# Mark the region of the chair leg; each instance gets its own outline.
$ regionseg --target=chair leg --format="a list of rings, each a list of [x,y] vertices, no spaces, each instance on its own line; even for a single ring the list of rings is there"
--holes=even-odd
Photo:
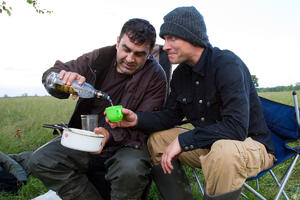
[[[292,162],[283,180],[283,182],[274,200],[278,200],[281,195],[281,193],[282,193],[285,186],[292,172],[292,171],[294,168],[299,156],[299,155],[298,153]]]
[[[274,180],[279,188],[281,187],[281,185],[276,176],[272,170],[269,171]],[[286,200],[289,200],[289,198],[284,190],[283,189],[283,194]]]
[[[202,196],[204,196],[204,187],[202,185],[197,173],[195,169],[196,168],[191,167],[193,172],[193,174],[196,179],[198,185],[200,189]]]
[[[242,192],[241,191],[241,196],[245,199],[249,199],[246,194],[245,194]]]
[[[246,183],[244,183],[243,186],[251,192],[257,197],[262,200],[268,200],[260,194],[250,186]]]
[[[258,192],[260,188],[259,185],[259,181],[260,180],[256,179],[256,187]]]

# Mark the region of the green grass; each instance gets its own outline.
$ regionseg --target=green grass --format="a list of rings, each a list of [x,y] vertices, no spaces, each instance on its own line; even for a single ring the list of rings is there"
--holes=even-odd
[[[29,97],[7,98],[0,98],[0,151],[8,154],[13,153],[17,153],[25,151],[34,150],[54,138],[52,131],[54,130],[42,128],[42,124],[47,123],[56,123],[67,122],[71,116],[76,102],[70,99],[62,100],[47,96],[49,97]],[[47,190],[39,180],[30,176],[28,184],[22,187],[18,195],[12,195],[8,193],[0,193],[0,200],[28,200],[46,192]],[[16,130],[21,130],[19,135],[22,137],[15,136]]]
[[[42,124],[47,123],[55,123],[68,122],[69,119],[74,109],[75,101],[70,99],[66,100],[61,100],[50,97],[21,97],[17,98],[0,98],[0,151],[8,154],[11,153],[17,153],[30,150],[34,150],[54,138],[51,129],[42,128]],[[48,191],[39,180],[31,176],[29,178],[29,183],[21,188],[17,196],[9,193],[0,193],[0,200],[29,200]],[[296,168],[291,176],[286,189],[290,199],[295,200],[300,199],[300,166],[298,161]],[[276,187],[272,180],[271,176],[267,174],[260,181],[260,186],[262,194],[266,196],[267,199],[273,199],[276,193],[276,191],[272,188]],[[261,93],[258,95],[286,104],[293,105],[293,101],[291,92],[269,92],[267,93]],[[202,198],[195,179],[192,174],[191,168],[184,166],[191,184],[192,190],[195,197],[200,200]],[[153,182],[148,199],[151,200],[157,200],[161,198],[154,183]],[[282,174],[284,170],[288,167],[288,163],[277,166],[274,171],[277,174]],[[21,130],[21,137],[15,136],[16,130]],[[200,178],[203,182],[203,177],[200,169],[197,169]],[[252,195],[245,191],[249,195],[250,199],[257,199]],[[255,186],[255,182],[250,182],[250,185]],[[299,145],[299,143],[295,143],[291,145]]]

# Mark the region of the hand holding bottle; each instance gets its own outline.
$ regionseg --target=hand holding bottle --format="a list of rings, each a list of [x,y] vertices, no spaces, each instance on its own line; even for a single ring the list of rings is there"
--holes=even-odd
[[[74,80],[77,80],[79,85],[81,85],[85,82],[86,78],[75,72],[68,72],[64,70],[61,70],[59,74],[59,78],[61,79],[63,84],[67,84],[65,85],[71,86]],[[72,94],[72,99],[76,100],[75,99],[79,96],[76,94]]]
[[[77,96],[78,96],[82,98],[103,98],[108,101],[112,105],[113,105],[109,95],[108,94],[101,91],[95,89],[91,84],[87,83],[85,77],[84,77],[79,74],[75,72],[67,72],[63,70],[59,73],[59,74],[55,72],[50,72],[48,75],[44,84],[46,88],[51,88],[56,89],[62,91],[66,93],[72,94],[72,98],[76,100]]]

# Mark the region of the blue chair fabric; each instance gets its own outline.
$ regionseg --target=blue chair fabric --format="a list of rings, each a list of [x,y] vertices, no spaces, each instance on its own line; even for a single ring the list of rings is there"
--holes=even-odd
[[[257,184],[257,189],[259,189],[258,179],[263,176],[268,172],[270,172],[279,189],[275,198],[275,200],[279,199],[282,193],[286,199],[289,199],[287,195],[284,190],[284,188],[290,176],[291,172],[294,168],[299,157],[300,153],[300,147],[292,147],[287,144],[299,140],[300,134],[300,125],[299,118],[296,117],[299,116],[299,110],[297,102],[297,97],[295,92],[293,92],[295,105],[294,107],[260,97],[260,100],[262,104],[264,116],[267,125],[271,132],[271,137],[275,147],[275,156],[277,160],[271,168],[260,172],[257,176],[249,178],[246,181],[256,180]],[[289,160],[291,158],[293,158],[289,166],[284,174],[279,181],[272,170],[276,166]],[[257,197],[262,200],[267,199],[259,193],[259,192],[252,188],[246,183],[244,183],[244,187],[254,194]],[[200,181],[196,171],[193,167],[192,169],[198,185],[202,194],[204,194],[205,189],[203,185]],[[247,199],[247,196],[243,193],[241,195]]]
[[[275,156],[277,160],[272,167],[273,168],[279,164],[284,162],[293,156],[299,153],[299,149],[288,146],[287,143],[293,142],[299,140],[299,127],[297,123],[294,107],[283,104],[260,97],[263,108],[264,117],[268,127],[270,129],[271,133],[272,140],[274,144],[275,148]],[[251,177],[246,181],[254,180],[261,177],[269,171],[269,169],[267,169],[258,174],[256,177]]]

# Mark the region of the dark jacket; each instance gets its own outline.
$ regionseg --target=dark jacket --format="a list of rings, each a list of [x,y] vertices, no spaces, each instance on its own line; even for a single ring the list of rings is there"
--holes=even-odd
[[[170,128],[179,123],[180,123],[185,116],[195,127],[193,130],[185,132],[179,136],[179,142],[183,151],[193,150],[199,148],[208,148],[216,141],[222,139],[230,139],[244,141],[248,136],[260,142],[266,146],[268,152],[274,153],[274,149],[268,128],[264,120],[261,104],[250,74],[246,66],[238,56],[227,50],[221,50],[217,48],[208,47],[206,48],[197,64],[193,68],[185,64],[180,64],[174,71],[171,82],[171,92],[168,98],[166,107],[163,111],[150,113],[138,113],[138,128],[154,131]]]
[[[166,95],[166,85],[167,83],[165,74],[162,68],[152,56],[150,56],[141,70],[131,76],[129,81],[126,85],[124,95],[121,102],[124,107],[137,111],[152,111],[161,109],[164,103]],[[85,77],[87,82],[93,86],[98,90],[102,91],[101,86],[110,67],[115,67],[116,57],[116,46],[114,45],[95,50],[82,56],[75,60],[64,63],[57,61],[53,67],[46,71],[43,75],[42,81],[44,84],[48,74],[52,71],[59,72],[62,70],[76,72]],[[106,127],[110,133],[111,136],[108,145],[127,146],[138,148],[143,145],[148,135],[143,131],[130,128],[120,128],[112,129],[107,125]],[[91,105],[97,104],[98,99],[86,99],[80,98],[77,102],[76,107],[69,123],[69,127],[81,128],[81,123],[80,114],[89,114],[92,108]],[[64,93],[54,89],[46,88],[50,94],[58,98],[68,98],[69,94]],[[103,115],[104,107],[103,106],[103,111],[99,113],[99,117],[103,116],[103,121],[104,121],[104,115]]]
[[[30,171],[26,164],[26,163],[29,159],[32,153],[31,151],[28,151],[17,154],[12,154],[8,155],[2,152],[0,152],[0,192],[4,191],[8,192],[17,193],[18,189],[23,185],[21,184],[27,184],[28,180],[27,177],[30,173]]]

